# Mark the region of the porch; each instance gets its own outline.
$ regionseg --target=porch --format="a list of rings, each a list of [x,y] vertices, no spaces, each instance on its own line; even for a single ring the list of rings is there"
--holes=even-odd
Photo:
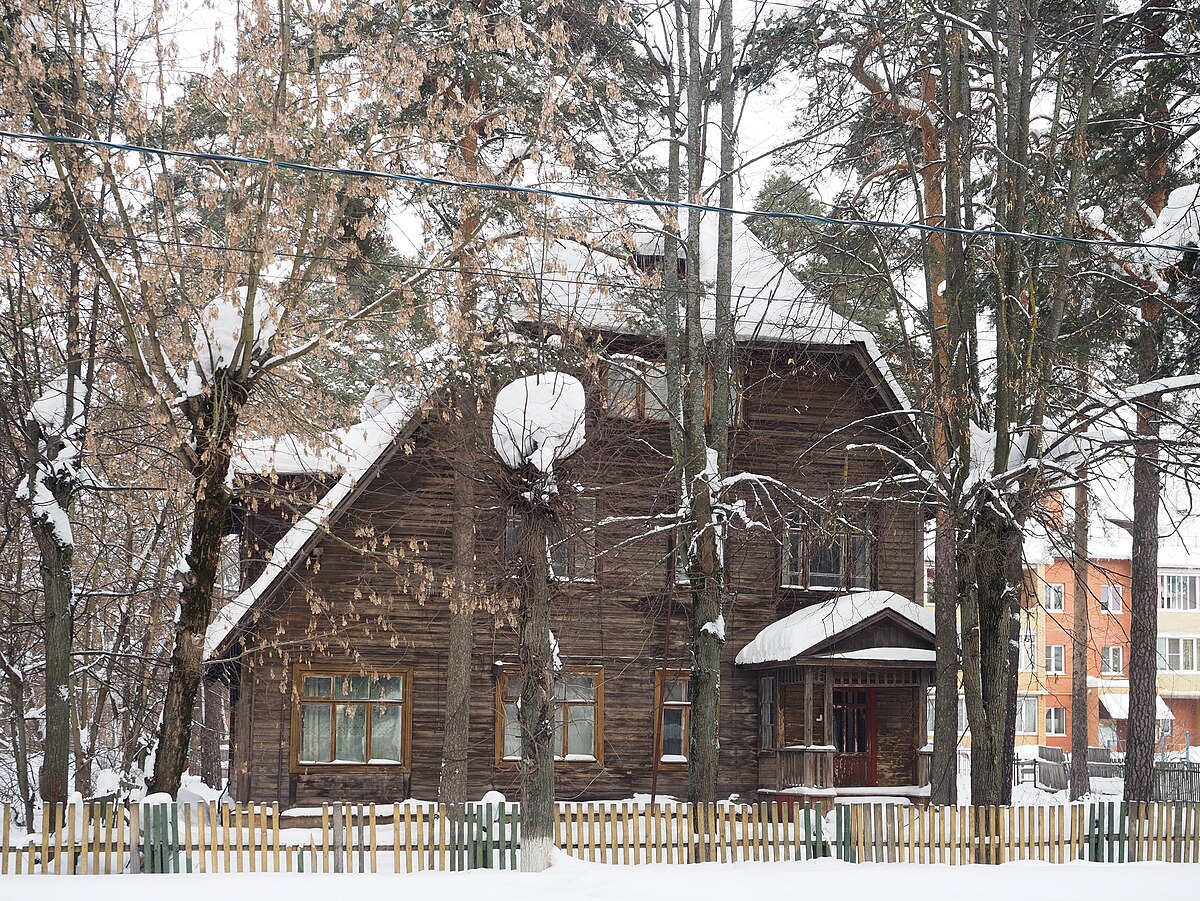
[[[857,592],[800,610],[768,627],[739,653],[738,663],[758,671],[761,732],[758,781],[760,794],[823,802],[836,796],[890,796],[924,800],[928,795],[929,771],[926,701],[934,673],[933,639],[929,612],[898,596],[872,592]]]

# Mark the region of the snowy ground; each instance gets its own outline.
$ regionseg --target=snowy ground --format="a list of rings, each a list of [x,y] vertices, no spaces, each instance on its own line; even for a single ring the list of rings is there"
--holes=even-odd
[[[77,897],[120,898],[124,901],[211,901],[258,901],[263,898],[286,898],[290,901],[327,901],[330,896],[370,898],[395,896],[442,901],[608,901],[680,897],[693,901],[729,901],[736,898],[871,897],[897,901],[926,901],[964,897],[976,901],[1011,901],[1052,890],[1057,901],[1091,901],[1106,897],[1193,897],[1200,873],[1200,865],[1153,863],[1121,864],[1070,864],[1016,863],[993,867],[971,866],[846,864],[834,862],[621,866],[589,864],[561,857],[550,870],[539,875],[480,870],[463,873],[426,872],[406,876],[271,874],[181,876],[9,877],[3,881],[3,897],[25,900],[72,901]]]

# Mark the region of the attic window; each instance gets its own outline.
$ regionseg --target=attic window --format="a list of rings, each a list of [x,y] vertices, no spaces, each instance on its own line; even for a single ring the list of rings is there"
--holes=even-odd
[[[634,253],[634,263],[638,270],[648,273],[665,271],[665,254]],[[679,277],[685,276],[687,271],[687,264],[686,257],[680,255],[677,259],[677,273]]]
[[[868,511],[863,510],[823,527],[796,516],[785,532],[781,587],[823,590],[832,589],[871,588],[873,583],[873,561],[870,517]]]

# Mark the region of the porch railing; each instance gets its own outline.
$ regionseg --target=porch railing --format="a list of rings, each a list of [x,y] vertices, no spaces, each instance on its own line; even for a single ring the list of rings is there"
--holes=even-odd
[[[830,788],[835,785],[834,766],[835,749],[831,746],[788,746],[778,750],[778,784],[776,788],[781,791],[797,787]]]

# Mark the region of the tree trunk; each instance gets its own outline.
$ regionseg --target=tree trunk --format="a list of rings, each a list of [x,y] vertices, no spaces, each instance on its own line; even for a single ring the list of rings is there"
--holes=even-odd
[[[211,394],[191,399],[197,409],[192,410],[193,434],[199,462],[193,477],[193,509],[190,546],[184,556],[186,567],[183,579],[166,691],[150,790],[176,796],[187,765],[193,714],[203,672],[206,632],[210,622],[222,541],[230,508],[230,495],[225,483],[231,459],[231,441],[236,428],[238,413],[245,397],[243,388],[226,373],[221,373],[211,387]]]
[[[1021,535],[1009,517],[988,507],[975,512],[973,524],[960,554],[963,598],[962,659],[964,694],[972,736],[971,767],[971,804],[1001,804],[1011,785],[1011,749],[1006,751],[1006,744],[1011,744],[1012,719],[1010,695],[1013,691],[1014,629],[1019,636],[1019,606],[1016,595],[1020,590],[1020,566],[1013,567],[1013,559],[1020,560]]]
[[[72,574],[73,546],[62,543],[54,524],[31,507],[30,525],[40,552],[40,570],[45,602],[45,737],[39,785],[40,796],[46,804],[67,803],[69,791],[69,775],[72,740],[70,690],[72,655],[73,613],[72,609],[73,579]],[[54,491],[56,503],[64,511],[67,491]]]
[[[934,579],[936,655],[934,729],[934,740],[931,767],[931,803],[938,805],[951,805],[957,802],[957,747],[959,739],[958,704],[959,677],[958,654],[956,530],[953,512],[942,504],[936,512],[935,539],[935,575]]]
[[[1157,730],[1156,726],[1158,517],[1160,488],[1158,465],[1158,419],[1155,413],[1162,395],[1152,395],[1141,399],[1137,409],[1137,437],[1133,469],[1133,513],[1130,600],[1129,702],[1127,728],[1124,797],[1126,801],[1152,801],[1153,759]],[[1138,343],[1138,376],[1140,383],[1151,380],[1158,375],[1157,339],[1155,334],[1159,308],[1157,300],[1149,297],[1143,304],[1143,321]]]
[[[1137,407],[1133,470],[1133,515],[1131,567],[1129,693],[1124,797],[1128,801],[1152,801],[1153,765],[1156,725],[1158,512],[1160,502],[1158,409],[1162,395],[1150,395],[1140,399]],[[1157,216],[1165,206],[1172,141],[1166,97],[1168,73],[1160,66],[1147,65],[1143,89],[1145,125],[1144,173],[1147,205]],[[1159,360],[1161,303],[1155,294],[1145,293],[1141,300],[1140,328],[1135,346],[1138,382],[1145,383],[1159,376]],[[1148,54],[1163,53],[1168,49],[1164,38],[1171,6],[1166,0],[1155,0],[1145,6],[1144,44]]]
[[[449,596],[449,634],[446,679],[446,702],[439,801],[448,805],[462,805],[467,800],[468,760],[470,741],[470,697],[475,601],[475,483],[465,459],[455,467],[452,494],[452,583]]]
[[[519,655],[522,683],[520,699],[521,747],[520,773],[522,848],[521,869],[525,872],[539,872],[550,866],[553,844],[555,711],[554,706],[554,670],[551,637],[549,575],[546,541],[552,514],[546,507],[524,507],[520,512],[522,530],[520,576],[521,592],[519,612]]]
[[[1075,801],[1090,792],[1090,784],[1087,756],[1089,737],[1088,693],[1087,684],[1088,618],[1088,590],[1087,579],[1089,570],[1088,543],[1089,505],[1086,467],[1079,471],[1079,481],[1074,492],[1072,619],[1072,643],[1071,748],[1070,799]]]

